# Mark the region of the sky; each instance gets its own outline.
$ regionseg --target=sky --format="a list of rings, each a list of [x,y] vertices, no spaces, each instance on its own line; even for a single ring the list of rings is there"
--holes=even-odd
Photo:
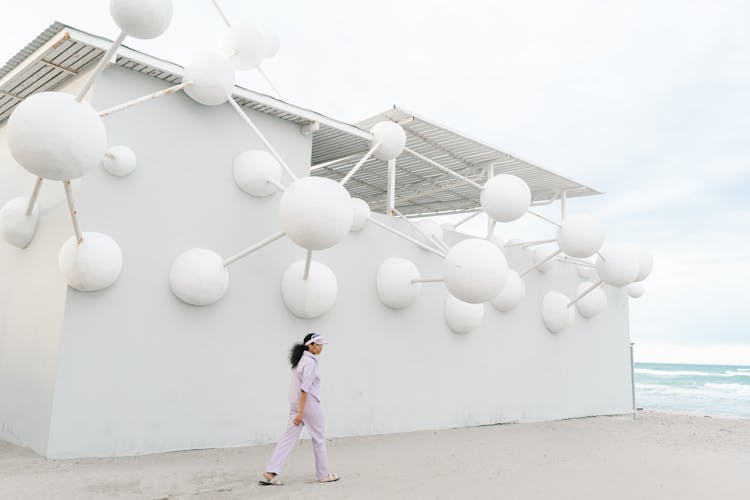
[[[344,121],[354,122],[377,113],[395,104],[607,193],[603,196],[570,200],[568,211],[592,213],[604,222],[607,244],[638,242],[654,253],[655,265],[643,298],[631,301],[631,331],[637,361],[750,364],[750,326],[746,292],[750,275],[750,27],[750,1],[735,1],[503,1],[381,0],[375,3],[345,0],[250,2],[243,0],[218,0],[231,22],[252,22],[281,35],[281,52],[263,66],[286,100]],[[12,18],[0,31],[0,61],[7,60],[54,20],[112,39],[118,33],[104,2],[31,0],[14,4]],[[168,31],[156,40],[125,40],[127,46],[182,64],[197,53],[215,49],[223,25],[210,0],[175,0],[175,16]],[[498,225],[496,232],[507,238],[547,239],[555,236],[544,223],[528,221]],[[240,74],[239,83],[258,92],[272,93],[256,72]],[[461,229],[484,235],[487,223],[479,217]],[[558,207],[538,210],[559,217]]]

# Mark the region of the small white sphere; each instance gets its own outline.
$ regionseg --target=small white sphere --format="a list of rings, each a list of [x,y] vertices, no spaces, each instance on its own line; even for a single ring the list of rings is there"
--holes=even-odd
[[[280,39],[278,34],[272,31],[266,30],[263,32],[264,42],[264,59],[270,59],[276,56],[280,49]]]
[[[371,212],[369,205],[363,200],[358,198],[352,198],[352,204],[353,212],[352,225],[349,231],[356,232],[361,231],[366,224]]]
[[[577,263],[576,268],[579,277],[585,280],[595,280],[597,277],[597,275],[595,267],[581,265]],[[591,259],[583,259],[587,261],[593,266],[595,262]]]
[[[377,123],[371,128],[371,132],[374,136],[369,145],[370,149],[374,146],[376,142],[380,142],[380,146],[374,151],[373,156],[380,160],[387,161],[394,159],[402,153],[406,143],[406,135],[404,130],[399,124],[386,120]]]
[[[462,301],[474,304],[489,301],[498,295],[504,287],[507,275],[508,267],[504,254],[495,244],[483,239],[471,238],[459,242],[450,249],[445,259],[443,271],[446,286],[451,294]]]
[[[30,198],[25,196],[10,199],[0,210],[0,234],[5,241],[12,245],[22,249],[28,247],[34,236],[38,222],[38,203],[35,204],[30,215],[25,214]]]
[[[623,247],[615,247],[611,248],[607,248],[600,252],[604,257],[598,257],[596,265],[597,273],[602,281],[609,285],[617,287],[623,287],[634,281],[638,274],[639,268],[637,256]]]
[[[110,13],[117,26],[128,35],[140,39],[153,39],[164,33],[170,25],[173,13],[172,0],[110,0]]]
[[[311,250],[320,250],[332,247],[341,241],[352,227],[353,217],[353,207],[351,197],[346,189],[333,180],[321,177],[305,177],[297,180],[287,188],[281,199],[280,212],[282,229],[293,242],[302,247]]]
[[[552,247],[537,247],[534,251],[534,264],[538,264],[557,251],[557,249]],[[550,270],[553,266],[555,262],[554,257],[537,268],[538,272],[545,273]]]
[[[243,24],[234,24],[230,27],[225,28],[220,35],[220,45],[222,54],[232,63],[237,70],[251,70],[257,68],[264,58],[266,49],[264,36],[260,29],[252,24],[245,23]]]
[[[129,175],[136,169],[136,156],[132,149],[121,145],[110,147],[101,162],[104,169],[110,174],[117,177],[124,177]]]
[[[412,304],[419,294],[421,287],[421,283],[412,283],[412,280],[420,277],[419,269],[409,260],[402,258],[393,257],[385,260],[379,266],[376,277],[376,285],[379,298],[384,305],[390,308],[397,309],[404,308]]]
[[[651,273],[653,266],[653,255],[638,244],[628,244],[624,248],[633,255],[635,255],[638,262],[639,271],[634,281],[636,282],[640,282],[646,279]]]
[[[204,53],[196,57],[185,67],[183,77],[184,82],[192,81],[193,83],[184,89],[185,93],[198,102],[205,105],[218,105],[224,103],[232,94],[235,84],[235,71],[231,63],[226,59],[217,54],[211,53]]]
[[[439,223],[429,219],[423,219],[425,220],[416,221],[415,224],[418,228],[432,238],[434,238],[441,242],[443,241],[443,229]],[[434,248],[436,245],[435,241],[427,238],[419,231],[412,229],[412,237],[421,243]]]
[[[575,311],[574,307],[567,307],[571,300],[561,292],[551,291],[545,294],[542,303],[542,318],[546,328],[552,333],[557,333],[573,322],[575,318]]]
[[[566,216],[557,232],[557,241],[560,248],[563,252],[571,257],[578,258],[586,258],[595,254],[602,246],[604,239],[604,229],[596,218],[587,214],[572,214]]]
[[[311,262],[308,279],[304,279],[305,260],[303,259],[295,262],[288,267],[282,278],[282,295],[285,305],[295,316],[306,319],[315,318],[323,315],[332,309],[336,302],[338,287],[336,276],[328,266],[313,260]]]
[[[27,170],[36,175],[50,180],[67,180],[81,177],[99,165],[106,149],[106,132],[102,121],[95,110],[87,102],[77,102],[71,94],[57,92],[41,92],[28,97],[15,108],[8,122],[8,146],[15,160]]]
[[[607,296],[603,289],[599,286],[582,298],[575,304],[579,314],[586,319],[592,318],[603,311],[607,304]],[[595,284],[589,281],[585,281],[580,283],[577,289],[577,296],[579,296]]]
[[[527,183],[517,176],[506,174],[501,174],[494,177],[486,182],[480,196],[481,205],[488,216],[499,222],[511,222],[520,218],[528,211],[531,201],[531,192]]]
[[[248,150],[241,153],[234,159],[233,166],[233,173],[234,179],[239,188],[250,195],[257,197],[266,197],[276,193],[278,189],[268,181],[270,179],[280,183],[282,176],[282,168],[274,156],[265,151],[259,150]]]
[[[80,291],[97,291],[111,286],[119,277],[122,267],[123,259],[122,252],[118,244],[108,235],[96,232],[83,232],[83,242],[78,244],[75,235],[68,239],[61,248],[58,257],[59,267],[67,283],[70,287]]]
[[[176,258],[172,265],[169,278],[172,291],[179,299],[188,304],[200,306],[208,305],[217,302],[225,295],[229,282],[229,274],[223,263],[223,258],[215,252],[207,249],[199,248],[194,248],[184,252]]]
[[[480,326],[484,315],[484,305],[464,302],[448,294],[444,304],[444,313],[447,324],[451,331],[457,334],[466,334]]]
[[[626,289],[628,295],[632,298],[638,298],[642,297],[645,291],[645,288],[642,282],[635,282],[628,285]]]
[[[492,305],[500,312],[507,312],[512,310],[522,301],[525,296],[526,290],[525,282],[521,278],[518,272],[509,269],[505,284],[501,292],[491,300]]]

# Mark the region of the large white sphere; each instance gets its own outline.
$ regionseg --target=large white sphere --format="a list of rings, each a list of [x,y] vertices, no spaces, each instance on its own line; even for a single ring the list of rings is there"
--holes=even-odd
[[[179,299],[188,304],[202,306],[214,303],[221,299],[225,294],[229,283],[229,274],[223,263],[223,258],[215,252],[207,249],[195,248],[184,252],[176,258],[172,265],[169,278],[172,291]]]
[[[379,266],[376,277],[376,285],[378,295],[382,303],[388,307],[395,309],[404,308],[412,304],[419,294],[421,287],[421,283],[412,283],[411,281],[420,277],[419,269],[409,260],[402,258],[393,257],[385,260]]]
[[[505,284],[508,268],[504,254],[495,244],[483,239],[471,238],[459,242],[450,249],[445,259],[443,271],[446,286],[452,295],[465,302],[474,304],[488,301],[497,296],[502,290]]]
[[[466,334],[480,326],[482,320],[484,315],[484,305],[464,302],[448,294],[444,304],[444,313],[446,321],[450,330],[457,334]]]
[[[624,247],[605,248],[601,253],[605,257],[598,256],[596,264],[597,273],[602,281],[609,285],[617,287],[623,287],[634,281],[638,274],[639,268],[637,257],[633,252]]]
[[[267,197],[277,192],[277,188],[267,181],[270,179],[280,183],[282,176],[282,168],[274,156],[265,151],[259,150],[248,150],[241,153],[234,159],[233,166],[233,174],[236,184],[245,192],[253,196],[260,197]]]
[[[12,245],[22,249],[28,247],[34,236],[38,222],[38,204],[35,203],[31,214],[26,216],[26,211],[29,201],[29,197],[24,196],[14,198],[8,201],[0,210],[0,234],[5,241]]]
[[[120,145],[111,147],[101,161],[103,168],[110,174],[117,177],[124,177],[129,175],[136,169],[136,156],[132,149],[125,146]]]
[[[252,70],[259,66],[265,55],[266,48],[264,35],[259,28],[252,24],[243,23],[245,24],[234,24],[230,27],[225,28],[220,35],[220,45],[222,53],[234,66],[238,70]]]
[[[164,33],[169,26],[173,15],[172,0],[110,0],[110,13],[114,21],[121,30],[131,37],[142,39],[150,39],[155,38]]]
[[[604,229],[596,218],[587,214],[572,214],[566,216],[557,232],[557,241],[560,248],[565,254],[575,258],[586,258],[595,254],[602,246],[604,239]]]
[[[557,251],[557,248],[546,246],[548,247],[537,247],[534,251],[534,264],[538,264]],[[539,267],[537,267],[537,271],[544,273],[548,271],[553,267],[555,262],[554,257],[543,264]]]
[[[638,298],[642,297],[645,291],[645,288],[642,282],[635,282],[628,285],[626,289],[628,295],[632,298]]]
[[[646,279],[650,274],[653,267],[653,255],[638,244],[629,244],[625,246],[626,250],[636,256],[639,268],[639,272],[634,280],[636,282],[640,282]]]
[[[588,319],[592,318],[603,311],[607,304],[607,296],[603,289],[599,286],[594,290],[590,292],[576,303],[576,308],[581,316]],[[580,283],[577,289],[577,297],[595,284],[589,281],[585,281]]]
[[[366,224],[371,212],[369,205],[363,200],[358,198],[352,198],[353,217],[350,231],[355,232],[361,231]]]
[[[424,244],[434,248],[436,244],[433,238],[441,242],[443,241],[443,230],[441,225],[434,221],[429,219],[417,221],[414,223],[422,232],[415,229],[412,230],[412,235],[414,239]],[[432,238],[428,239],[424,236],[422,231]]]
[[[193,100],[205,105],[218,105],[224,103],[232,94],[235,84],[235,71],[231,63],[226,59],[217,54],[211,53],[205,53],[195,57],[184,69],[183,82],[192,81],[191,85],[187,86],[184,90]]]
[[[61,248],[58,257],[59,267],[69,286],[80,291],[97,291],[108,287],[114,283],[120,275],[123,259],[122,252],[118,244],[108,235],[96,232],[83,232],[83,242],[78,244],[75,235],[68,239]]]
[[[571,300],[561,292],[551,291],[545,294],[542,304],[542,318],[546,328],[552,333],[557,333],[573,322],[575,318],[575,311],[574,307],[567,307]]]
[[[7,129],[9,149],[17,162],[27,170],[36,175],[53,180],[66,180],[79,178],[99,165],[106,150],[106,133],[105,128],[97,112],[86,102],[77,102],[71,94],[57,92],[41,92],[28,97],[16,107],[9,120]]]
[[[353,207],[351,197],[346,189],[333,180],[321,177],[308,177],[298,179],[287,188],[282,197],[280,206],[281,226],[288,237],[298,245],[309,250],[320,250],[332,247],[341,241],[352,227],[353,217]]]
[[[272,31],[266,30],[263,32],[264,42],[264,59],[270,59],[276,56],[279,51],[280,47],[280,39],[278,34]]]
[[[374,151],[373,155],[378,159],[385,161],[391,160],[399,156],[402,152],[406,143],[406,135],[404,130],[399,124],[386,120],[376,123],[371,129],[372,137],[369,147],[372,148],[376,142],[380,142],[380,146]]]
[[[285,305],[295,316],[306,319],[319,317],[327,313],[334,306],[337,297],[338,287],[336,276],[328,266],[313,260],[311,264],[308,279],[304,279],[305,260],[303,259],[295,262],[288,267],[282,278],[282,295]]]
[[[486,182],[480,196],[481,205],[488,216],[499,222],[511,222],[520,218],[528,211],[531,201],[531,191],[525,181],[516,176],[508,174],[501,174],[494,177]]]
[[[522,301],[525,296],[526,290],[525,282],[521,278],[518,272],[509,269],[505,284],[501,292],[491,300],[492,305],[499,311],[503,312],[507,312],[513,309]]]

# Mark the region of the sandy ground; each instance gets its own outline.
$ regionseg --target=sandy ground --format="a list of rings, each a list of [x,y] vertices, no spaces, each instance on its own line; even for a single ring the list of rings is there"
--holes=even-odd
[[[370,499],[667,499],[750,499],[750,420],[641,412],[635,417],[599,417],[540,423],[503,425],[330,440],[328,446],[330,467],[343,477],[338,483],[318,484],[313,476],[313,458],[310,440],[301,441],[294,450],[282,476],[284,486],[262,487],[256,481],[272,450],[272,446],[178,452],[127,458],[48,461],[29,451],[0,441],[0,498],[139,498],[158,499],[171,498]]]

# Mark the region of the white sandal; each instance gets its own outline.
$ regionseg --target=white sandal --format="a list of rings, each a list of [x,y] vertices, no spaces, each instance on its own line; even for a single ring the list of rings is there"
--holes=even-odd
[[[268,480],[263,477],[262,478],[259,482],[260,485],[271,486],[276,486],[283,485],[283,483],[279,480],[277,475],[274,475],[272,479]]]
[[[335,473],[329,473],[327,479],[322,479],[318,481],[322,483],[333,482],[337,481],[341,478]]]

